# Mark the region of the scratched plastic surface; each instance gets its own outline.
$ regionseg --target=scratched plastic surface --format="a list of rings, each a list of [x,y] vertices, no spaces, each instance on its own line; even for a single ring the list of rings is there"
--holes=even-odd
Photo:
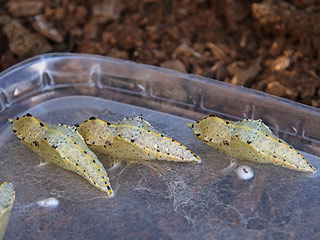
[[[0,121],[1,125],[0,146],[0,182],[5,180],[14,183],[16,199],[4,239],[320,239],[320,233],[320,184],[319,173],[312,175],[298,172],[272,165],[263,165],[230,158],[214,150],[194,137],[185,124],[210,114],[234,120],[246,117],[255,119],[262,118],[276,134],[304,152],[306,157],[316,168],[320,168],[320,130],[320,112],[316,109],[261,93],[207,79],[134,63],[89,55],[47,54],[23,62],[0,75]],[[110,199],[104,198],[104,193],[94,188],[78,175],[61,169],[49,163],[43,163],[37,155],[29,151],[11,132],[7,119],[27,113],[54,124],[63,123],[72,125],[83,121],[93,115],[107,120],[119,120],[125,117],[134,117],[140,114],[156,128],[186,145],[203,159],[201,163],[176,163],[160,161],[130,162],[114,160],[104,155],[98,154],[108,173],[116,195]],[[251,166],[255,176],[248,180],[240,179],[235,170],[240,165]],[[49,198],[55,198],[54,205],[47,208],[37,202]]]

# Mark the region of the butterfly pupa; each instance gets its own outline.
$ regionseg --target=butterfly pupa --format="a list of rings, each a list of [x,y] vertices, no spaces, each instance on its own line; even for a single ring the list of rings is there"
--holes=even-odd
[[[11,211],[13,204],[15,200],[15,194],[12,183],[4,182],[0,185],[0,240],[4,237],[5,232],[7,225],[9,221]]]
[[[316,173],[316,169],[295,149],[287,143],[276,136],[272,132],[261,120],[256,120],[246,119],[238,122],[228,121],[214,116],[210,116],[202,120],[188,125],[192,130],[194,135],[207,144],[221,152],[233,157],[245,160],[261,163],[270,163],[295,170],[299,171]]]
[[[152,127],[151,124],[144,120],[141,116],[133,118],[125,118],[118,122],[107,122],[93,117],[81,124],[78,128],[79,133],[81,134],[89,147],[100,152],[107,154],[117,159],[136,160],[154,160],[152,159],[180,162],[201,162],[200,158],[186,147],[180,143],[164,135]]]
[[[86,145],[82,137],[78,132],[76,128],[60,124],[56,126],[38,120],[30,114],[27,114],[14,120],[9,119],[12,130],[23,144],[46,160],[64,169],[75,172],[83,177],[94,186],[102,191],[106,192],[108,196],[112,196],[113,194],[106,171],[101,163],[96,156]]]

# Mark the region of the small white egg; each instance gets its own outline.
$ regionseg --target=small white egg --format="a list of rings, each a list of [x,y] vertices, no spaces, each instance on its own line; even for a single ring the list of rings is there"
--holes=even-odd
[[[251,167],[244,165],[242,165],[238,167],[235,170],[235,171],[239,178],[244,180],[248,180],[252,178],[253,178],[254,174],[253,169],[252,171]]]
[[[48,198],[46,199],[45,199],[37,201],[37,204],[41,207],[50,208],[54,208],[58,206],[59,205],[59,201],[55,198]]]

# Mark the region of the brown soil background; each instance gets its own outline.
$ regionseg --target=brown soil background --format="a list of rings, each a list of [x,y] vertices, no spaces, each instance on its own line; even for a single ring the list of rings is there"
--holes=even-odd
[[[261,1],[239,0],[90,0],[86,1],[74,0],[56,0],[52,1],[20,0],[5,1],[0,0],[0,72],[20,61],[35,55],[48,52],[78,52],[104,55],[174,69],[182,72],[196,74],[226,82],[259,90],[316,107],[320,107],[320,2],[316,0],[269,0]]]

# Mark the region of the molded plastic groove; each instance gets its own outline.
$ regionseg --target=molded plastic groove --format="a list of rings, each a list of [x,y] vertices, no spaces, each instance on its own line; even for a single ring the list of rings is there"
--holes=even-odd
[[[11,106],[11,99],[10,101],[9,96],[7,92],[2,88],[0,88],[0,113],[4,111],[6,109]]]
[[[152,90],[153,92],[152,88],[152,84],[151,80],[152,81],[150,76],[149,75],[146,77],[144,91],[144,96],[148,96],[148,97],[152,96]]]
[[[92,69],[90,69],[89,79],[88,80],[89,86],[97,86],[99,88],[103,87],[102,86],[101,81],[100,83],[101,75],[100,64],[97,64],[93,66]]]
[[[195,108],[197,109],[206,110],[204,109],[203,108],[203,99],[202,90],[200,87],[199,89],[195,99],[194,100]]]
[[[55,84],[54,78],[53,77],[50,72],[44,71],[42,75],[40,75],[40,88],[43,90],[47,90],[52,89],[52,88]]]
[[[315,137],[311,136],[308,134],[307,133],[304,129],[306,128],[304,127],[303,126],[302,137],[303,139],[313,142],[320,144],[320,138]]]

